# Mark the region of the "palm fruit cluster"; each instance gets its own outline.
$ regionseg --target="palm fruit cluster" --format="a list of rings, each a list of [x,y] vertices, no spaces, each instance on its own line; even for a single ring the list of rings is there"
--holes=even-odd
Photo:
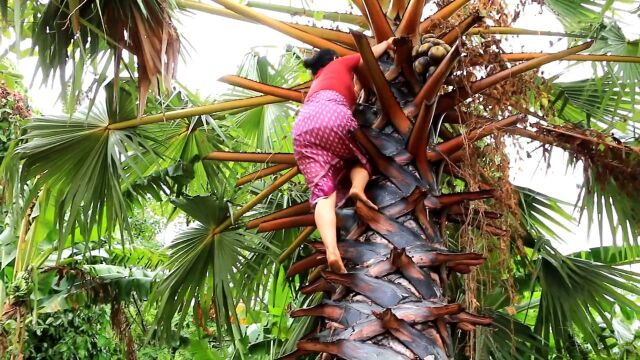
[[[451,50],[451,47],[443,41],[437,38],[435,34],[425,34],[420,38],[420,43],[414,46],[412,50],[413,63],[413,67],[416,74],[421,81],[425,81],[427,77],[433,74],[437,67]]]

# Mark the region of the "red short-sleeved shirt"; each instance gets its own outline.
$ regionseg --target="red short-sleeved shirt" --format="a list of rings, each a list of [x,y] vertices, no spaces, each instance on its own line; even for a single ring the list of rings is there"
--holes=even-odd
[[[334,90],[343,96],[351,108],[356,103],[356,95],[354,89],[353,79],[354,73],[361,59],[359,54],[351,55],[339,58],[331,62],[320,70],[316,75],[307,96],[308,97],[314,93],[323,90]]]

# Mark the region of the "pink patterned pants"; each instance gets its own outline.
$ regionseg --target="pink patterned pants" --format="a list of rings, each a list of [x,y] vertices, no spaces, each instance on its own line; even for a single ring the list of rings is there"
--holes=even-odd
[[[294,155],[300,170],[304,176],[311,192],[310,201],[313,207],[319,199],[325,198],[337,191],[337,204],[341,204],[345,200],[350,184],[342,179],[349,172],[351,168],[359,163],[371,174],[371,168],[365,156],[354,140],[351,134],[353,130],[357,128],[357,124],[346,101],[343,96],[333,90],[324,90],[313,94],[305,102],[293,126]]]

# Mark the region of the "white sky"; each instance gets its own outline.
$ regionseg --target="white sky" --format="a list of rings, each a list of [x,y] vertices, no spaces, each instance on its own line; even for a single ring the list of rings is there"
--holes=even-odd
[[[287,44],[298,45],[302,44],[288,37],[266,27],[201,13],[180,14],[178,27],[179,32],[188,43],[183,44],[183,56],[179,65],[177,80],[188,88],[205,96],[213,96],[224,91],[228,86],[216,81],[223,75],[235,73],[245,54],[254,48],[275,59],[283,52]],[[582,171],[581,167],[565,172],[565,155],[559,150],[555,150],[551,162],[551,167],[548,171],[545,164],[530,160],[518,160],[518,156],[513,157],[511,178],[512,182],[573,203],[577,197],[577,188],[582,182]],[[35,85],[29,89],[29,93],[33,105],[44,114],[56,114],[61,112],[61,105],[55,101],[59,91],[58,82],[40,87],[36,86],[40,83],[37,75]],[[538,13],[538,7],[532,4],[526,14],[513,26],[539,30],[562,31],[562,27],[550,13]],[[565,253],[596,246],[600,243],[595,228],[590,238],[587,238],[586,224],[582,223],[573,235],[559,231],[567,242],[558,246],[561,251]],[[520,51],[522,46],[528,51],[554,51],[566,48],[566,40],[559,41],[550,49],[549,40],[557,41],[557,37],[541,40],[528,36],[510,39],[513,51]],[[19,71],[24,74],[28,85],[34,73],[35,58],[22,58],[18,64]],[[557,73],[565,67],[561,64],[552,64],[544,67],[545,74]],[[176,230],[175,226],[170,226],[159,238],[164,242],[171,239]],[[567,79],[574,79],[584,73],[578,70],[567,74]],[[300,1],[288,0],[284,1],[271,1],[299,6]],[[331,6],[345,4],[340,0],[333,0]],[[526,149],[533,149],[538,145],[524,143]],[[315,1],[316,4],[328,4],[329,2]],[[540,158],[534,154],[533,159]],[[604,243],[611,243],[610,239]]]

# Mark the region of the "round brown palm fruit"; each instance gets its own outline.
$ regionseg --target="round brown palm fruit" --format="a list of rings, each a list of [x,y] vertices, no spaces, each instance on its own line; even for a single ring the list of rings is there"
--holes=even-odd
[[[435,63],[438,63],[443,60],[446,55],[447,55],[447,51],[443,46],[439,45],[437,46],[431,47],[428,53],[428,56],[431,61]]]
[[[430,43],[434,45],[441,45],[446,43],[444,41],[437,38],[426,38],[424,42],[422,43],[425,44]]]
[[[430,43],[426,43],[424,44],[418,45],[413,48],[412,53],[413,57],[415,58],[425,56],[427,56],[429,51],[433,46],[434,45]]]
[[[423,44],[427,42],[427,40],[431,39],[435,39],[436,37],[436,35],[434,34],[425,34],[421,36],[421,40],[420,40]]]
[[[424,56],[419,58],[413,63],[414,71],[419,75],[423,75],[427,72],[430,65],[430,61],[428,57]]]

